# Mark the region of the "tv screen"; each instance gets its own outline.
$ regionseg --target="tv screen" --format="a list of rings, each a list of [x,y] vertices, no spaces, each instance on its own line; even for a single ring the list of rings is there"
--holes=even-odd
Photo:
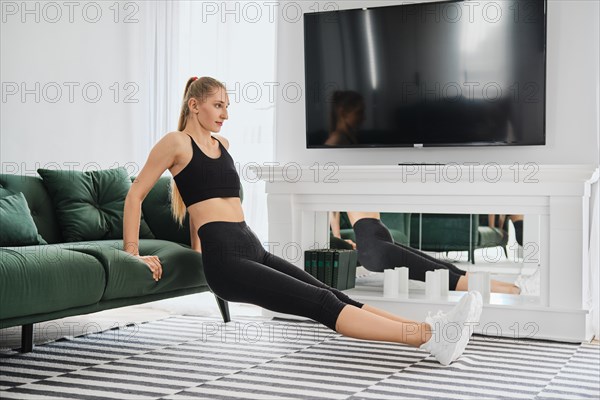
[[[499,145],[545,145],[546,0],[492,1],[451,1],[308,13],[304,13],[304,41],[306,136],[308,148],[341,147],[381,147]]]

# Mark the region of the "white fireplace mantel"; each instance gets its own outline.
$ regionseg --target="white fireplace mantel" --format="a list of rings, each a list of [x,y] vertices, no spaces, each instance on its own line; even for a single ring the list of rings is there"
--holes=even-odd
[[[268,230],[271,252],[303,268],[303,250],[328,246],[329,237],[327,211],[336,210],[424,213],[497,214],[539,215],[539,230],[532,233],[539,246],[538,262],[542,271],[541,296],[533,301],[522,296],[509,296],[511,300],[485,305],[479,332],[505,336],[534,337],[559,340],[582,340],[591,338],[590,314],[583,296],[583,288],[587,281],[587,251],[589,244],[589,208],[590,186],[599,174],[594,165],[540,165],[529,163],[508,165],[468,163],[384,166],[339,166],[333,163],[306,166],[290,163],[251,168],[257,177],[266,183],[269,219]],[[404,300],[382,298],[381,294],[348,290],[352,297],[410,318],[423,320],[428,310],[451,308],[460,293],[453,293],[446,299],[432,301],[416,297]]]

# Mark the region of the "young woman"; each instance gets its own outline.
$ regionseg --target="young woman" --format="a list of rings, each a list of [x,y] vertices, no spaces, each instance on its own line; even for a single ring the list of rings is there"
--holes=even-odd
[[[332,95],[332,108],[330,114],[330,133],[325,145],[345,145],[358,144],[358,129],[364,119],[364,100],[360,93],[353,91],[335,91]]]
[[[426,272],[438,269],[449,269],[449,290],[468,291],[468,273],[447,262],[432,257],[416,249],[394,242],[393,238],[387,227],[380,221],[380,212],[354,212],[348,211],[347,214],[356,236],[356,243],[351,243],[358,253],[358,259],[361,265],[370,271],[381,272],[385,269],[401,266],[409,267],[409,279],[424,281]],[[492,292],[514,294],[518,294],[522,291],[517,285],[491,279],[490,286]],[[330,218],[333,236],[340,238],[340,212],[331,212]]]
[[[178,130],[167,134],[153,147],[145,164],[127,195],[124,210],[124,249],[146,263],[156,281],[161,279],[162,267],[157,257],[140,255],[138,250],[140,213],[142,201],[166,169],[175,177],[172,186],[171,204],[173,216],[181,225],[187,211],[190,217],[191,243],[193,249],[202,252],[203,267],[208,285],[216,295],[227,301],[251,303],[270,310],[311,318],[344,335],[361,339],[402,343],[428,350],[440,363],[447,365],[461,355],[472,333],[472,326],[479,321],[482,304],[480,293],[468,292],[448,314],[429,315],[424,322],[412,321],[355,301],[339,290],[329,287],[294,265],[266,251],[253,231],[246,225],[239,196],[240,180],[228,150],[228,139],[210,132],[219,132],[223,124],[228,118],[228,98],[225,86],[214,78],[204,77],[199,79],[189,78],[185,88]],[[449,327],[459,330],[458,335],[448,335]]]

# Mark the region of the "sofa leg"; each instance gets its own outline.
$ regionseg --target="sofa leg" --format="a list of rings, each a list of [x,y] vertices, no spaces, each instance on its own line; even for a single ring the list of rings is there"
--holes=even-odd
[[[215,294],[215,297],[217,301],[218,306],[223,318],[224,322],[226,323],[231,321],[230,316],[228,304],[228,302],[222,299]]]
[[[26,325],[22,325],[22,337],[20,353],[27,353],[32,351],[33,349],[33,324],[24,324]]]

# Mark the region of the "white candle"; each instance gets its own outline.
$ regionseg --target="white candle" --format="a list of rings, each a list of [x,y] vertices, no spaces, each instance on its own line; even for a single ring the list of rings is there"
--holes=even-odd
[[[482,289],[481,293],[482,295],[483,301],[485,304],[489,304],[490,300],[491,289],[490,278],[490,273],[488,272],[482,272]]]
[[[491,290],[490,285],[490,272],[479,271],[477,272],[470,272],[468,280],[468,287],[469,291],[474,290],[478,291],[481,295],[484,303],[489,303],[490,299],[490,294]]]
[[[469,272],[468,279],[468,290],[471,291],[480,291],[480,276],[478,272]]]
[[[398,275],[394,269],[384,269],[384,297],[391,298],[398,297],[398,290],[399,284]]]
[[[449,292],[449,270],[447,269],[440,269],[436,270],[436,272],[439,276],[440,282],[440,295],[442,298],[446,298],[448,296]]]
[[[440,297],[440,282],[439,275],[434,271],[426,271],[426,299],[436,299]]]
[[[399,282],[399,295],[402,296],[408,296],[409,290],[409,269],[406,267],[396,267],[395,270],[398,276]]]

